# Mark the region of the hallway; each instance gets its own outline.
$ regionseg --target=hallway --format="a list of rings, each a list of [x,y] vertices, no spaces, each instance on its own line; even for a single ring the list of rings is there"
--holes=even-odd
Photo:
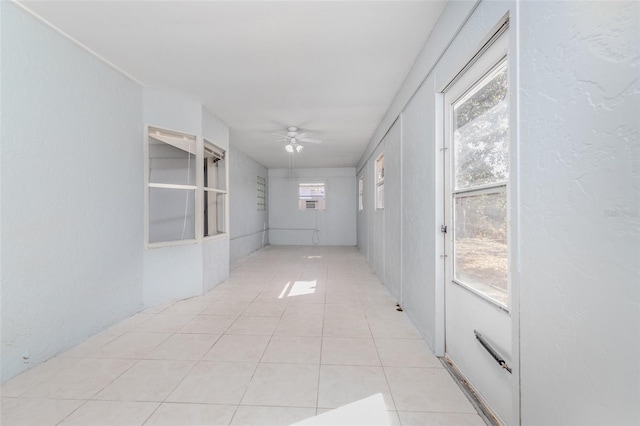
[[[230,279],[203,296],[143,311],[55,358],[19,375],[2,386],[2,425],[288,425],[377,394],[383,395],[390,421],[390,425],[481,425],[485,424],[404,315],[395,309],[395,303],[355,247],[270,246],[233,265]]]

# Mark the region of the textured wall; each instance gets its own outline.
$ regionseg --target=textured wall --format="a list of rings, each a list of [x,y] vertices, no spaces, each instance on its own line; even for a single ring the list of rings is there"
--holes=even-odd
[[[203,293],[203,258],[202,245],[193,243],[192,244],[164,247],[144,250],[144,306],[149,307],[156,306],[170,301],[192,297]]]
[[[163,247],[144,250],[144,306],[153,306],[173,300],[195,296],[211,289],[229,277],[229,236],[221,236],[196,244]],[[143,92],[144,96],[144,124],[202,137],[226,150],[229,148],[229,130],[226,124],[198,103],[175,94],[153,89],[145,88]],[[228,167],[234,167],[230,160]]]
[[[436,154],[440,159],[436,141],[434,80],[431,76],[417,93],[402,114],[403,159],[403,172],[402,230],[403,253],[402,262],[403,284],[403,309],[430,346],[435,349],[436,311],[436,273],[438,256],[442,251],[442,238],[435,233],[437,229],[436,168]]]
[[[233,166],[230,171],[230,218],[231,222],[230,261],[234,262],[267,245],[268,245],[268,208],[263,211],[257,211],[257,177],[262,176],[267,182],[267,200],[269,196],[268,172],[266,168],[231,145],[230,155]]]
[[[288,169],[269,169],[269,240],[271,244],[280,245],[311,245],[313,241],[313,230],[316,225],[316,217],[319,231],[318,236],[320,245],[356,245],[356,180],[354,168],[335,168],[331,169],[295,169],[295,177],[289,177]],[[315,212],[309,211],[299,211],[298,206],[298,182],[324,181],[326,185],[326,211]],[[307,230],[296,230],[302,228]]]
[[[520,15],[521,69],[521,242],[521,344],[522,420],[524,424],[640,424],[640,418],[640,211],[640,151],[638,137],[640,111],[639,60],[639,2],[522,2]]]
[[[383,212],[374,210],[374,192],[375,159],[385,149],[383,137],[401,113],[402,119],[397,125],[402,127],[402,159],[400,169],[402,180],[402,205],[399,218],[391,214],[390,220],[401,221],[401,225],[392,222],[391,228],[402,229],[402,253],[401,268],[403,303],[406,313],[434,351],[441,355],[444,351],[443,328],[443,308],[442,271],[436,266],[442,251],[442,241],[437,230],[442,220],[442,207],[438,205],[442,197],[438,184],[442,172],[437,161],[436,132],[440,129],[436,124],[436,78],[433,70],[447,46],[479,2],[473,1],[448,2],[410,72],[407,76],[359,163],[360,173],[370,179],[365,192],[365,212],[358,215],[358,230],[368,234],[360,249],[381,279],[385,280],[385,240],[382,236],[387,225]],[[455,59],[446,64],[449,68],[461,67],[467,50],[476,45],[482,37],[475,34],[463,41],[461,46],[454,50],[460,51]],[[508,2],[489,2],[490,17],[483,16],[484,12],[479,13],[475,20],[497,22],[494,11],[499,8],[503,13]]]
[[[229,231],[227,228],[227,234],[216,238],[203,241],[202,246],[203,292],[207,292],[229,278],[229,258],[230,248]],[[202,126],[201,135],[208,141],[226,150],[229,155],[230,148],[229,135],[229,127],[219,118],[203,107],[201,108],[202,114]],[[227,183],[227,190],[229,190],[229,175],[231,171],[238,166],[234,164],[232,156],[228,155],[227,165],[227,174],[225,178]],[[226,206],[225,215],[229,214],[230,210],[229,206]],[[227,226],[230,226],[230,220],[226,220]],[[229,196],[227,196],[227,202],[229,202]]]
[[[203,290],[203,276],[204,272],[202,246],[194,244],[189,245],[171,246],[144,250],[144,306],[153,306],[177,299],[190,297],[201,294]],[[154,89],[145,88],[143,92],[144,124],[191,135],[201,135],[203,126],[203,112],[200,104],[177,95]]]
[[[512,74],[519,98],[519,151],[516,157],[518,193],[513,205],[514,232],[519,233],[514,252],[520,260],[513,272],[520,291],[519,306],[514,306],[515,348],[520,344],[519,363],[513,373],[521,372],[521,396],[513,389],[514,401],[520,397],[522,424],[640,424],[640,329],[640,273],[640,155],[638,141],[638,119],[640,115],[638,2],[540,2],[482,2],[429,77],[427,59],[437,57],[444,33],[458,29],[465,17],[459,2],[450,3],[410,74],[421,67],[426,81],[402,113],[403,153],[403,293],[406,312],[436,352],[441,338],[441,298],[437,265],[439,213],[429,206],[438,206],[441,169],[433,161],[437,145],[431,141],[438,135],[437,94],[469,58],[469,53],[506,11],[511,13],[511,47],[513,55],[519,55],[519,74]],[[369,253],[375,253],[384,242],[372,235],[380,225],[372,214],[358,215],[360,228],[369,229]],[[372,176],[377,140],[373,140],[361,161],[363,174]],[[425,201],[405,196],[419,190]],[[369,258],[377,269],[381,259]],[[522,8],[517,15],[514,6]]]
[[[401,185],[402,171],[401,159],[402,155],[401,126],[399,119],[391,128],[384,139],[385,151],[385,188],[384,231],[384,257],[385,267],[383,281],[391,294],[397,301],[401,300],[402,285],[401,281],[402,233],[401,211],[402,205],[402,195],[403,189]]]
[[[143,189],[142,184],[142,92],[140,87],[8,2],[2,2],[2,232],[2,380],[6,380],[30,366],[53,356],[141,308],[142,292]],[[26,352],[31,355],[30,364],[23,364],[22,357]]]

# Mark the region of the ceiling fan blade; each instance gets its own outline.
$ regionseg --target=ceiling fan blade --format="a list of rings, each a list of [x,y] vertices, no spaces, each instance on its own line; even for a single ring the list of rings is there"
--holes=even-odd
[[[299,141],[307,143],[322,143],[322,140],[309,138],[303,137],[305,138],[298,138]]]
[[[308,124],[311,122],[308,120],[303,121],[305,122],[299,123],[298,124],[298,131],[301,132],[319,133],[323,131],[319,129],[317,129],[307,127],[307,123]]]
[[[288,140],[287,139],[284,139],[280,140],[274,140],[266,142],[264,142],[264,144],[268,144],[281,143],[288,142]]]

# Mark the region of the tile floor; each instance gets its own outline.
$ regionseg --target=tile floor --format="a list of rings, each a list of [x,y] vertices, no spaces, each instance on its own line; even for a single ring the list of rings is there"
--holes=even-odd
[[[376,395],[389,419],[380,419],[380,425],[485,425],[482,420],[403,313],[395,311],[395,302],[354,247],[292,247],[270,246],[233,265],[230,279],[203,296],[148,309],[115,325],[70,350],[18,376],[2,385],[1,425],[286,425],[307,420],[311,424],[337,424],[358,424],[357,415],[348,420],[328,416]]]

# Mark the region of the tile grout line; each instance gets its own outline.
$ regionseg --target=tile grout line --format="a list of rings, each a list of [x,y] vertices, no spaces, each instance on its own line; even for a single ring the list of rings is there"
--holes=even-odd
[[[107,387],[114,383],[118,379],[140,362],[143,359],[136,359],[134,363],[119,374],[93,394],[92,396],[62,419],[56,424],[59,424],[63,422],[72,415],[83,407],[90,401],[100,401],[93,399]],[[161,344],[174,334],[172,334],[160,342],[149,351],[147,355],[157,348]],[[115,359],[119,360],[124,358],[103,358],[106,359]],[[123,335],[127,334],[130,331],[126,331]],[[81,358],[84,359],[95,359],[93,358]],[[108,343],[100,347],[102,348],[108,344]],[[52,399],[51,397],[46,399]],[[115,341],[116,339],[112,340]]]
[[[216,299],[211,301],[208,305],[195,314],[194,318],[190,320],[179,329],[174,331],[164,332],[166,331],[151,331],[137,330],[133,328],[126,331],[100,346],[101,348],[109,344],[113,341],[126,334],[138,332],[157,333],[167,333],[167,337],[150,349],[146,356],[135,360],[133,364],[99,390],[88,400],[84,400],[84,402],[64,418],[62,422],[79,409],[83,407],[97,395],[137,365],[143,360],[151,360],[148,356],[164,343],[176,335],[181,334],[211,335],[208,333],[182,333],[181,329],[185,327],[190,323],[200,316],[205,315],[203,312],[210,308],[212,304],[221,301],[219,300],[225,296],[221,296]],[[271,287],[267,287],[263,286],[251,300],[247,302],[248,306],[244,308],[244,311],[235,317],[228,326],[225,327],[221,334],[217,333],[218,337],[203,354],[199,359],[189,359],[189,361],[196,361],[193,365],[180,381],[178,382],[162,401],[147,401],[159,403],[150,415],[144,420],[145,424],[157,411],[163,404],[168,403],[167,399],[175,390],[192,372],[199,364],[206,361],[204,358],[215,346],[223,336],[231,336],[227,333],[233,325],[237,323],[251,305],[256,302],[261,293],[265,292],[272,291]],[[317,416],[319,408],[320,382],[320,371],[323,364],[322,359],[322,353],[325,334],[325,326],[328,287],[323,289],[322,316],[322,322],[320,336],[320,360],[318,364],[318,379],[315,411]],[[269,338],[266,345],[262,351],[258,362],[239,402],[235,407],[234,413],[231,417],[230,422],[234,419],[241,404],[242,400],[245,396],[251,383],[255,376],[260,365],[268,363],[264,359],[266,353],[272,341],[272,338],[276,335],[275,330],[268,334]],[[367,327],[371,340],[373,340],[377,355],[385,377],[389,392],[393,402],[396,413],[398,411],[395,405],[395,399],[392,394],[386,370],[382,364],[378,343],[373,334],[368,315],[365,312],[364,317],[367,322]],[[150,315],[144,322],[151,320],[152,318],[161,316],[161,314],[178,314],[187,315],[180,312],[170,313],[165,312],[176,304],[173,304],[166,307],[161,311]],[[278,318],[277,323],[283,319],[288,306],[294,306],[287,301],[285,307],[279,316],[271,315],[264,316],[258,315],[250,315],[256,317],[269,317]],[[361,286],[357,290],[359,304],[364,307],[361,294],[369,289]],[[328,281],[328,274],[331,269],[331,262],[322,268],[325,270],[325,281],[321,281],[326,285]],[[352,277],[350,274],[349,279],[359,282],[364,282],[366,277],[358,275]],[[311,268],[307,267],[302,269],[298,276],[301,278],[304,272],[311,270],[313,273],[313,268],[319,266],[313,264]],[[363,339],[367,340],[370,338],[360,337],[341,337],[352,339]],[[278,276],[278,272],[271,272],[272,279]],[[129,358],[104,358],[107,359],[131,359]],[[207,404],[205,405],[231,405],[229,404]],[[237,283],[233,288],[242,288]],[[252,272],[254,270],[247,268],[246,271]],[[166,361],[179,361],[174,359],[169,359]],[[94,359],[83,357],[78,359]],[[130,402],[143,402],[141,401],[127,401]],[[299,337],[293,335],[287,337]],[[303,304],[298,306],[304,307]],[[334,364],[337,365],[345,365],[343,364]],[[61,374],[62,371],[55,375]],[[365,366],[358,364],[357,366]],[[273,407],[269,405],[265,407]],[[246,282],[251,282],[251,279]],[[343,290],[342,285],[340,290]],[[252,406],[251,404],[246,406]]]
[[[393,405],[395,413],[398,411],[398,408],[391,388],[387,374],[386,369],[385,369],[381,359],[378,347],[376,340],[371,332],[372,337],[378,358],[380,362],[380,367],[382,370],[389,392]],[[396,416],[400,422],[400,416],[396,414]],[[369,327],[370,331],[371,329],[367,318],[367,323]]]
[[[203,354],[201,358],[194,363],[194,364],[184,376],[173,388],[167,395],[154,411],[149,415],[143,424],[147,422],[163,404],[168,403],[167,400],[192,372],[199,365],[204,361],[204,358],[226,333],[231,326],[239,319],[242,313],[239,314],[223,331],[210,347]],[[190,321],[181,328],[181,329],[185,327],[199,316],[212,305],[212,304],[221,299],[220,297],[212,302],[199,313]],[[194,334],[198,334],[200,335],[205,333],[191,333]],[[173,335],[178,334],[176,331]],[[237,405],[236,408],[237,411]],[[234,413],[235,416],[235,410]]]
[[[315,412],[317,417],[319,415],[318,412],[320,392],[320,387],[322,367],[322,356],[324,337],[324,324],[326,312],[326,288],[325,291],[325,301],[323,305],[323,311],[322,324],[320,336],[320,348],[318,368],[318,375],[316,401],[316,408]],[[328,278],[328,272],[327,274],[327,280]]]
[[[275,328],[269,336],[269,340],[266,345],[260,358],[256,364],[256,366],[245,388],[243,393],[237,403],[233,414],[230,419],[228,424],[230,425],[233,421],[238,411],[241,406],[241,404],[258,369],[269,345],[271,342],[272,338],[275,333]],[[257,295],[250,303],[248,307],[244,310],[246,311],[257,297]],[[284,309],[283,312],[278,319],[279,322],[284,314]],[[286,305],[285,308],[286,311]]]
[[[178,381],[174,387],[167,393],[167,395],[149,415],[141,425],[144,426],[149,420],[158,410],[178,387],[189,375],[202,360],[211,349],[219,340],[222,335],[219,336],[214,342],[208,350],[204,352],[200,360],[196,361],[183,377],[182,379]],[[192,321],[196,318],[210,306],[210,305],[201,310],[200,313],[196,314],[196,317],[180,328],[183,328]],[[175,331],[166,341],[170,338],[179,333]],[[148,354],[148,355],[154,351],[157,347]],[[169,361],[179,361],[173,359]]]

